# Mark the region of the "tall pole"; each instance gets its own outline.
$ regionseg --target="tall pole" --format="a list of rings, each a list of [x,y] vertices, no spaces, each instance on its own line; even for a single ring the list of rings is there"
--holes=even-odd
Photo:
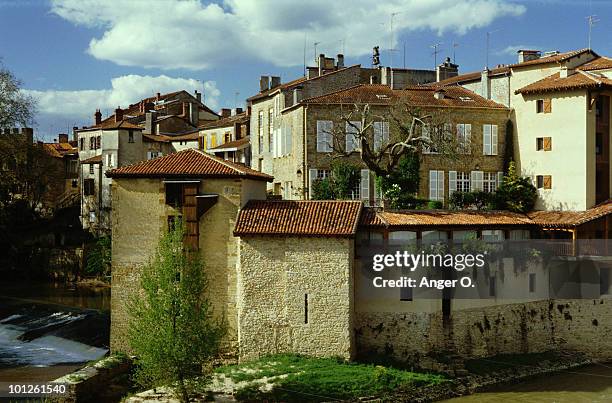
[[[395,16],[399,14],[399,12],[395,12],[390,14],[390,44],[389,48],[390,58],[390,67],[392,70],[393,66],[393,62],[394,42],[394,35],[393,20]]]
[[[591,45],[592,41],[592,29],[595,24],[600,21],[597,17],[596,15],[590,15],[586,17],[586,18],[588,22],[588,49],[592,49]]]
[[[437,43],[430,46],[430,47],[434,49],[433,53],[434,59],[434,71],[437,67],[437,55],[439,52],[438,48],[443,44],[441,43]]]
[[[316,42],[315,40],[314,45],[314,60],[316,64],[317,61],[317,45],[318,45],[322,42]]]

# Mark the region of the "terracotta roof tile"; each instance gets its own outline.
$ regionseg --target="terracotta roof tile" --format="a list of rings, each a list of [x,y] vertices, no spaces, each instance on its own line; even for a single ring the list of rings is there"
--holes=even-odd
[[[576,71],[572,74],[563,78],[557,73],[523,87],[515,91],[515,94],[530,94],[557,91],[567,91],[580,89],[603,88],[612,88],[612,79],[601,76],[591,72]]]
[[[513,68],[517,68],[542,64],[551,63],[559,63],[567,60],[575,56],[585,53],[590,52],[597,56],[598,56],[595,52],[590,49],[585,48],[583,49],[576,50],[565,52],[561,52],[553,55],[540,57],[540,58],[520,63],[517,63],[507,66]]]
[[[254,236],[277,235],[333,237],[353,237],[356,232],[362,206],[361,201],[261,201],[251,200],[239,213],[234,232],[235,236]]]
[[[578,67],[578,69],[584,71],[601,70],[605,70],[612,69],[612,58],[604,57],[599,57]]]
[[[247,178],[260,180],[271,181],[273,177],[238,164],[235,164],[205,153],[199,150],[192,149],[189,149],[150,160],[114,169],[107,172],[106,175],[112,178],[135,177],[220,177]]]
[[[130,122],[126,118],[118,122],[115,122],[113,117],[113,119],[107,119],[103,121],[98,125],[88,127],[88,128],[78,130],[80,131],[102,130],[123,129],[144,130],[143,128]]]
[[[528,214],[529,217],[537,224],[545,228],[571,228],[605,216],[612,213],[612,200],[610,199],[585,211],[535,211]]]
[[[243,138],[225,143],[218,146],[210,149],[210,151],[212,151],[231,148],[239,148],[245,145],[248,145],[250,140],[248,136]]]
[[[477,226],[522,225],[534,225],[533,221],[524,214],[502,211],[456,210],[409,210],[404,211],[379,211],[374,214],[371,212],[362,215],[361,225],[367,227],[403,227],[426,226]]]
[[[249,116],[248,116],[246,111],[229,117],[219,119],[219,120],[208,122],[199,126],[199,129],[208,129],[232,126],[237,123],[245,123],[249,120]]]
[[[101,154],[89,158],[79,162],[82,164],[101,164],[102,162],[102,156]]]
[[[359,104],[366,103],[376,105],[388,105],[403,100],[411,105],[429,107],[450,107],[507,109],[504,105],[488,100],[469,90],[459,86],[447,87],[442,88],[438,86],[429,85],[409,87],[401,90],[393,90],[386,85],[374,84],[361,84],[325,95],[304,100],[304,104]],[[440,90],[444,92],[444,97],[440,99],[435,98],[434,93]]]

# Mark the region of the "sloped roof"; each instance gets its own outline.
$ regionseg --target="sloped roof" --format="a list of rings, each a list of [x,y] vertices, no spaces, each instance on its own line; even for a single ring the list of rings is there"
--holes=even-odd
[[[363,203],[359,201],[263,201],[251,200],[239,213],[233,235],[240,236],[268,236],[272,235],[330,237],[351,237],[355,235]]]
[[[53,157],[58,158],[62,158],[68,155],[78,154],[78,148],[69,143],[44,143],[43,147],[47,153]]]
[[[263,173],[253,170],[242,165],[232,163],[195,149],[188,149],[146,161],[145,161],[107,171],[106,176],[113,178],[153,178],[176,177],[221,177],[246,178],[269,181],[272,181],[273,177]]]
[[[389,105],[404,99],[408,104],[417,106],[442,107],[481,108],[508,109],[506,106],[484,98],[469,90],[459,86],[442,88],[434,85],[415,86],[400,90],[393,90],[389,86],[378,84],[361,84],[348,88],[325,95],[311,98],[301,101],[305,104],[354,104]],[[434,96],[437,91],[442,91],[445,95],[439,99]]]
[[[605,70],[612,69],[612,58],[600,56],[578,67],[578,69],[584,71],[601,70]]]
[[[100,154],[89,158],[79,162],[82,164],[101,164],[102,162],[102,155]]]
[[[569,228],[578,226],[585,223],[605,216],[612,213],[612,198],[585,211],[534,211],[529,213],[528,216],[537,224],[545,228]]]
[[[104,120],[98,125],[87,127],[89,128],[80,129],[77,131],[107,130],[125,129],[132,130],[144,130],[143,128],[130,122],[126,118],[118,122],[115,122],[113,114],[112,119],[110,118]]]
[[[506,211],[457,210],[406,210],[402,211],[370,211],[366,214],[362,214],[361,225],[367,227],[404,227],[427,226],[494,226],[517,225],[534,225],[534,223],[530,218],[523,214]]]
[[[249,118],[246,111],[232,116],[219,119],[219,120],[208,122],[199,126],[199,129],[211,129],[215,128],[228,127],[232,126],[237,123],[243,123],[248,122]]]
[[[580,89],[612,88],[612,79],[610,79],[592,72],[587,72],[578,70],[566,77],[561,77],[560,73],[556,73],[552,75],[530,84],[515,91],[515,94],[528,94],[557,91],[568,91]]]
[[[223,150],[223,149],[236,148],[240,148],[244,146],[249,144],[249,136],[236,140],[232,141],[231,141],[210,149],[210,151]]]

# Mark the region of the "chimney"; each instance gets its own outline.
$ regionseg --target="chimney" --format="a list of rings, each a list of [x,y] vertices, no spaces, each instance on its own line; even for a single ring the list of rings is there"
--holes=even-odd
[[[441,81],[451,77],[454,77],[458,75],[458,65],[451,62],[450,58],[448,56],[444,62],[437,66],[436,71],[436,81]]]
[[[115,122],[119,122],[123,120],[123,110],[119,107],[118,106],[115,110]]]
[[[316,67],[307,67],[307,72],[306,77],[307,79],[311,79],[317,77],[318,75],[318,68]]]
[[[77,130],[78,132],[78,126],[73,126],[72,131],[73,141],[77,141],[78,139],[78,135]]]
[[[318,74],[319,76],[323,74],[324,67],[325,63],[325,55],[323,54],[319,54],[318,59]]]
[[[157,113],[155,112],[146,112],[145,117],[145,133],[151,134],[155,134],[155,123]]]
[[[443,89],[442,88],[435,90],[433,96],[434,94],[434,98],[440,100],[445,98],[445,92],[447,92]]]
[[[281,82],[281,78],[278,76],[271,76],[270,80],[271,84],[270,87],[271,89],[280,86]]]
[[[518,63],[521,63],[533,60],[539,59],[541,56],[541,52],[538,50],[518,50]]]
[[[200,102],[202,101],[201,98],[202,98],[201,96],[202,94],[197,90],[195,90],[194,93],[195,98]]]
[[[295,105],[301,102],[303,97],[303,91],[302,87],[296,87],[293,91],[293,105]]]
[[[242,113],[243,112],[242,108],[233,108],[231,112],[231,116],[235,116]]]
[[[63,133],[59,133],[61,134],[58,134],[58,143],[68,143],[68,134]]]
[[[231,109],[227,108],[222,108],[221,110],[221,114],[222,118],[226,118],[231,116]]]
[[[344,67],[344,55],[342,54],[337,54],[337,68],[339,69]]]
[[[481,96],[487,99],[490,99],[490,85],[489,70],[485,68],[481,73]]]
[[[149,111],[154,110],[155,106],[154,103],[150,102],[146,102],[144,106],[144,111],[145,113]]]
[[[102,115],[99,109],[96,109],[96,111],[94,115],[94,125],[98,125],[100,124],[102,119]]]
[[[560,78],[566,78],[574,74],[575,70],[566,66],[562,66],[560,70]]]
[[[161,95],[158,91],[156,94],[156,100],[158,103],[161,99]]]
[[[270,79],[270,78],[271,77],[262,75],[260,78],[260,92],[264,92],[270,89],[269,85]]]

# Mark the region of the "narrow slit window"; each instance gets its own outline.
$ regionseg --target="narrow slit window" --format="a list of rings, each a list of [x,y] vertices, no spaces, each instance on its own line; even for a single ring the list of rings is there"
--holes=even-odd
[[[495,276],[491,276],[489,282],[489,296],[494,297],[496,296],[496,278]]]
[[[308,295],[307,292],[304,296],[304,323],[307,324],[309,319],[308,316]]]
[[[535,292],[536,282],[536,274],[534,273],[530,273],[529,276],[529,291],[530,293],[534,293]]]

